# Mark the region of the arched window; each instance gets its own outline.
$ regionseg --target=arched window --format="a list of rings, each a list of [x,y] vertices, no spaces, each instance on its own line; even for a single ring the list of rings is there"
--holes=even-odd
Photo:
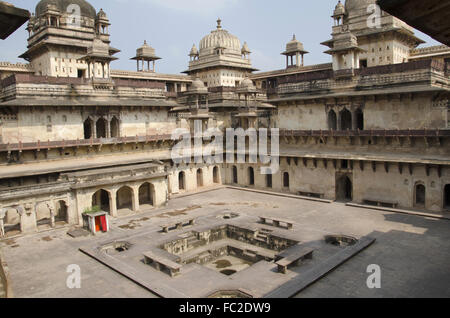
[[[184,172],[180,172],[178,176],[179,186],[179,190],[184,190],[186,189],[185,180],[185,174]]]
[[[153,185],[147,182],[143,184],[142,184],[139,189],[139,204],[140,206],[147,205],[152,205],[154,204],[154,200],[155,190]]]
[[[96,137],[99,138],[107,138],[107,133],[106,129],[107,125],[108,124],[106,120],[102,118],[101,118],[97,121],[96,126],[96,133],[97,133]]]
[[[84,123],[84,139],[88,139],[92,138],[93,131],[92,126],[92,122],[88,117]]]
[[[333,109],[328,114],[328,124],[329,130],[337,130],[337,116]]]
[[[248,169],[249,185],[253,186],[254,184],[255,186],[255,178],[254,171],[253,167],[249,167]]]
[[[109,194],[107,191],[103,190],[98,190],[92,197],[92,207],[97,207],[101,209],[102,211],[110,213],[110,199]]]
[[[450,210],[450,184],[447,184],[444,188],[444,209]]]
[[[348,176],[344,176],[340,178],[339,178],[336,183],[336,200],[341,201],[352,201],[353,199],[353,186],[352,182]]]
[[[219,170],[220,169],[216,166],[215,168],[214,166],[213,173],[213,182],[217,184],[220,183]]]
[[[415,206],[418,207],[425,207],[426,199],[426,189],[424,185],[420,183],[416,185],[415,190]]]
[[[236,166],[233,166],[233,183],[236,184],[238,183],[238,171]]]
[[[117,192],[116,204],[118,209],[125,209],[132,210],[133,208],[133,190],[127,186],[125,186],[120,189]]]
[[[364,116],[363,111],[359,108],[358,108],[355,113],[356,119],[356,129],[363,130],[364,130]]]
[[[114,116],[111,121],[110,124],[111,139],[112,138],[116,138],[120,137],[120,131],[119,124],[119,120]]]
[[[267,174],[266,177],[266,187],[268,188],[272,188],[272,174]]]
[[[346,109],[344,109],[344,110],[340,112],[340,129],[343,130],[352,130],[352,115],[350,111]]]
[[[203,187],[204,183],[203,182],[203,171],[202,169],[198,169],[197,172],[197,187]]]
[[[283,184],[284,188],[289,188],[290,186],[290,177],[288,172],[284,172],[283,177]]]

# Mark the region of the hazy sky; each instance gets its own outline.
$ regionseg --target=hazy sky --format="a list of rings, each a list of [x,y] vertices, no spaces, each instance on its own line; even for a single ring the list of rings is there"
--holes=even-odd
[[[116,55],[119,59],[111,64],[114,69],[136,70],[136,62],[128,59],[135,56],[135,51],[145,40],[156,49],[156,54],[164,59],[157,61],[157,72],[168,73],[179,73],[187,69],[189,59],[188,55],[193,43],[198,47],[201,38],[215,29],[218,16],[222,19],[223,28],[238,37],[242,43],[246,40],[252,52],[251,58],[254,67],[264,71],[285,68],[285,58],[280,54],[295,33],[298,40],[304,43],[305,49],[311,53],[305,56],[305,64],[327,63],[331,61],[331,57],[323,52],[327,49],[319,43],[331,38],[330,34],[333,23],[331,15],[338,0],[189,0],[90,0],[89,2],[98,10],[102,7],[111,21],[110,33],[113,47],[120,49],[120,53]],[[26,51],[27,32],[24,25],[6,40],[0,42],[0,61],[25,62],[17,57]],[[16,6],[27,9],[33,12],[38,0],[6,0]],[[423,34],[416,32],[419,37],[427,41],[427,45],[440,44]]]

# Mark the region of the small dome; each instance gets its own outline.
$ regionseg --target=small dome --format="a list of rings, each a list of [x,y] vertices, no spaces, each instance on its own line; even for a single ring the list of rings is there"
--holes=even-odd
[[[195,45],[194,43],[193,45],[190,52],[189,56],[194,56],[198,55],[198,50]]]
[[[100,19],[108,19],[106,13],[102,10],[104,9],[100,9],[100,10],[97,15],[97,18]]]
[[[304,47],[302,43],[296,39],[296,37],[294,33],[293,38],[290,42],[287,43],[286,48],[286,52],[288,53],[295,52],[304,51]]]
[[[81,14],[82,16],[94,19],[96,18],[96,11],[94,7],[85,0],[41,0],[37,5],[35,10],[38,17],[45,12],[46,8],[50,5],[50,6],[54,6],[61,12],[66,13],[69,6],[78,5],[80,8]]]
[[[252,80],[251,80],[247,77],[241,82],[240,87],[241,88],[253,88],[251,89],[255,88],[255,87]]]
[[[346,13],[345,6],[340,2],[342,1],[339,1],[335,8],[334,12],[334,16],[346,15],[344,14]]]
[[[212,31],[209,35],[205,36],[200,42],[200,52],[207,49],[214,49],[218,47],[222,47],[228,49],[233,50],[239,54],[241,51],[241,44],[238,38],[222,28],[220,19],[217,20],[218,25],[216,30]]]
[[[192,83],[190,87],[190,90],[199,90],[206,89],[205,85],[204,85],[203,81],[202,81],[198,78],[196,78]]]

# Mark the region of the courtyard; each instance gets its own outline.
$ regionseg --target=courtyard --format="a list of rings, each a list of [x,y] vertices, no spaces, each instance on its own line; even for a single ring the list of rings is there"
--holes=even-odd
[[[324,237],[331,235],[351,237],[356,239],[371,238],[375,241],[348,258],[339,266],[300,291],[294,297],[450,297],[450,221],[440,219],[346,206],[342,203],[326,203],[273,194],[219,187],[200,193],[172,197],[167,207],[144,210],[144,212],[111,220],[111,232],[95,236],[72,238],[67,235],[68,228],[8,239],[1,242],[4,256],[9,266],[14,297],[120,297],[206,297],[222,290],[236,290],[253,297],[272,296],[272,292],[311,273],[345,249],[324,242]],[[288,269],[286,274],[279,273],[274,262],[278,255],[296,244],[315,249],[312,258]],[[171,258],[182,270],[175,278],[142,261],[144,253]],[[81,289],[69,289],[66,285],[68,266],[74,264],[81,267]],[[381,289],[368,289],[366,282],[368,276],[367,269],[372,263],[381,267]],[[294,228],[286,229],[258,223],[261,216],[291,221]],[[241,239],[253,231],[276,239],[274,246]],[[195,220],[194,224],[165,233],[162,229],[168,224],[176,224],[188,220]],[[217,235],[217,240],[210,240],[207,247],[197,239]],[[101,252],[117,242],[128,243],[119,246],[113,245],[112,252]],[[255,254],[247,256],[249,251]]]

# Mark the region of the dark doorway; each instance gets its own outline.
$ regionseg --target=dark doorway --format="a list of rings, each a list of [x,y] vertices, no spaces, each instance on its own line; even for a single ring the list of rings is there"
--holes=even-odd
[[[450,184],[447,184],[444,188],[444,209],[450,210]]]
[[[92,121],[89,119],[87,119],[84,123],[84,138],[87,139],[93,138],[92,137],[92,132],[93,134],[92,125]]]
[[[68,209],[66,204],[65,201],[58,201],[56,204],[56,209],[55,222],[63,222],[68,223]]]
[[[148,183],[144,183],[139,189],[139,204],[142,205],[153,205],[154,190],[154,186],[152,184]]]
[[[216,166],[215,168],[214,166],[213,173],[213,182],[217,184],[221,183],[220,182],[219,172],[219,168]]]
[[[349,177],[348,176],[344,176],[340,178],[339,178],[336,183],[336,200],[345,202],[352,201],[353,199],[353,186],[351,181]]]
[[[344,109],[340,114],[340,124],[341,130],[352,130],[352,115],[350,111],[346,109]]]
[[[236,184],[238,183],[238,171],[236,166],[233,166],[233,183]]]
[[[283,175],[283,184],[284,188],[289,188],[290,186],[290,177],[288,172],[285,172]]]
[[[337,116],[333,109],[328,114],[328,125],[330,130],[337,130]]]
[[[415,206],[418,207],[425,207],[426,199],[426,189],[424,185],[422,184],[417,184],[415,188]]]
[[[367,68],[368,66],[367,59],[361,59],[360,62],[360,68]]]
[[[80,78],[84,78],[86,77],[85,73],[86,74],[85,70],[78,69],[77,72],[77,77]]]
[[[106,138],[107,136],[106,128],[107,126],[107,122],[105,119],[101,118],[97,121],[96,126],[97,139],[98,138]]]
[[[272,180],[272,174],[268,174],[267,176],[266,174],[266,187],[268,188],[272,188],[273,183]]]
[[[120,137],[119,122],[119,120],[114,116],[111,121],[110,126],[111,138],[116,138]]]
[[[203,187],[204,184],[203,179],[203,173],[202,169],[198,169],[197,172],[197,187]]]
[[[355,113],[356,119],[356,129],[363,130],[364,130],[364,115],[362,110],[361,109],[357,109]]]
[[[99,207],[102,211],[110,213],[110,203],[109,194],[107,191],[103,190],[99,190],[93,195],[92,200],[92,207]]]
[[[254,171],[253,167],[249,167],[248,170],[249,181],[249,185],[253,186],[254,184],[255,186],[255,178]]]
[[[180,172],[178,177],[179,185],[179,190],[185,190],[185,174],[184,172]]]

